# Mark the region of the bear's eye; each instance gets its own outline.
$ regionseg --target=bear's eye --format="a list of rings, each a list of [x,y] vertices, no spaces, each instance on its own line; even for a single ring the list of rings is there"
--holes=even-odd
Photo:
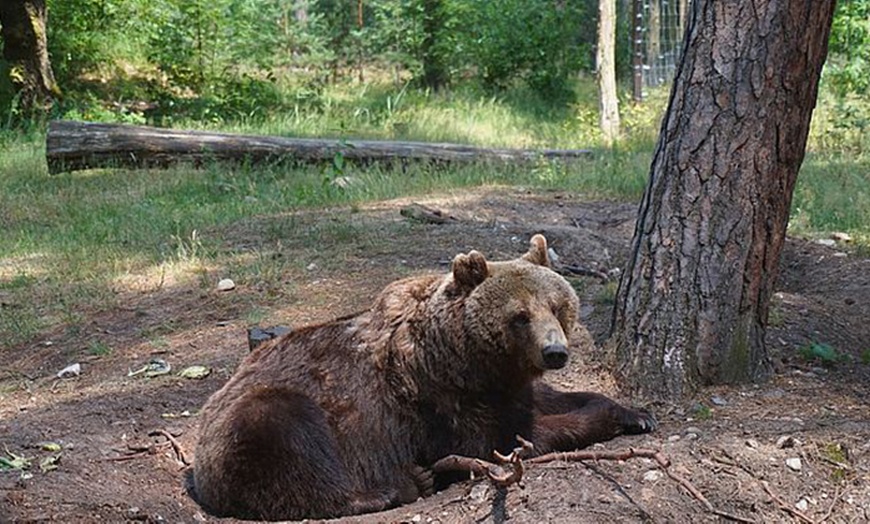
[[[512,317],[511,323],[516,326],[521,327],[528,325],[531,321],[530,314],[526,311],[519,311]]]

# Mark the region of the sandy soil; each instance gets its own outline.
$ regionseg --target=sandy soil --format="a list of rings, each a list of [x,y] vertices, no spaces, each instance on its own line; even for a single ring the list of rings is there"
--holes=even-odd
[[[259,311],[257,324],[298,326],[359,310],[387,281],[416,272],[443,271],[454,254],[474,248],[497,260],[522,254],[532,233],[544,232],[563,263],[606,271],[622,266],[634,224],[635,204],[586,202],[571,194],[489,190],[422,200],[455,216],[459,220],[443,225],[410,224],[397,212],[406,201],[392,201],[353,210],[332,210],[252,221],[227,231],[206,232],[223,238],[225,250],[254,265],[259,257],[284,257],[281,273],[242,277],[236,290],[218,293],[214,285],[229,268],[212,268],[196,282],[117,290],[117,306],[101,312],[81,312],[88,319],[83,328],[46,333],[39,341],[0,354],[0,444],[4,451],[31,459],[30,470],[0,472],[0,522],[215,522],[185,495],[182,476],[193,456],[199,406],[227,380],[247,350],[246,329],[253,321],[251,311]],[[412,505],[346,520],[360,522],[687,522],[870,522],[870,365],[861,362],[870,354],[870,261],[849,253],[848,246],[828,247],[793,238],[787,243],[768,338],[778,373],[765,384],[710,388],[685,405],[655,406],[662,427],[653,435],[617,438],[600,449],[650,448],[661,451],[672,463],[670,470],[706,499],[706,505],[647,458],[587,463],[552,462],[528,467],[522,486],[498,491],[483,480],[465,482]],[[584,330],[568,368],[548,378],[560,387],[594,390],[617,396],[600,348],[607,332],[614,288],[593,277],[571,278],[583,299]],[[800,348],[827,343],[843,359],[825,366],[801,356]],[[151,378],[127,375],[153,358],[161,358],[173,365],[173,373]],[[212,374],[198,381],[174,373],[190,365],[208,365]],[[81,364],[81,376],[58,380],[56,372],[75,361]],[[98,340],[113,350],[100,356],[88,350]],[[175,436],[183,456],[173,448],[160,430]],[[274,231],[291,223],[282,239]],[[54,452],[45,443],[59,444]]]

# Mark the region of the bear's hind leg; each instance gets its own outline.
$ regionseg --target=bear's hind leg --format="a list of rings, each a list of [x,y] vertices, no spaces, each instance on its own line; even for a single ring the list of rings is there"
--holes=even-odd
[[[218,412],[201,438],[194,473],[194,489],[204,507],[217,515],[270,520],[332,517],[354,512],[353,488],[338,453],[334,437],[321,408],[306,396],[286,388],[256,387],[242,394],[225,412]]]
[[[648,433],[656,429],[658,423],[652,414],[644,410],[630,409],[603,395],[589,392],[559,392],[544,384],[536,384],[534,390],[535,423],[533,432],[536,453],[545,453],[553,451],[568,451],[584,448],[592,444],[609,440],[619,435]]]

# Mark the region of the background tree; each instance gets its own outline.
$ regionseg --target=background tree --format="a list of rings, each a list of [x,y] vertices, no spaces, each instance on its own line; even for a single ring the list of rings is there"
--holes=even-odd
[[[616,36],[616,0],[599,0],[599,21],[597,55],[598,78],[600,109],[600,125],[605,144],[609,146],[618,138],[620,126],[616,85],[616,69],[615,58]]]
[[[46,36],[46,9],[45,0],[3,0],[0,4],[0,36],[3,42],[3,58],[9,66],[9,77],[18,94],[20,108],[26,113],[36,110],[43,109],[61,94],[55,81],[48,55]]]
[[[632,251],[618,291],[613,327],[619,381],[633,394],[649,399],[679,399],[701,385],[748,381],[769,375],[770,367],[764,341],[769,306],[786,231],[792,193],[802,161],[834,10],[834,0],[756,1],[750,10],[734,2],[696,0],[692,5],[682,60],[662,126],[632,243]]]

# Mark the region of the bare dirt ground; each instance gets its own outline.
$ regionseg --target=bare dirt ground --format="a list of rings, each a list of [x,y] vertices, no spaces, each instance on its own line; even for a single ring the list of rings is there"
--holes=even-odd
[[[198,423],[196,413],[207,397],[224,383],[247,350],[246,329],[252,322],[297,326],[359,310],[386,282],[415,272],[444,271],[453,255],[475,248],[492,258],[511,258],[525,251],[530,235],[543,231],[564,264],[607,270],[623,265],[634,224],[635,204],[587,202],[575,195],[492,189],[421,200],[459,219],[443,225],[410,224],[397,210],[409,201],[392,201],[365,207],[264,218],[212,233],[248,272],[233,291],[219,293],[214,285],[233,268],[211,268],[198,281],[156,286],[119,286],[116,305],[108,311],[87,313],[83,328],[46,333],[44,339],[0,354],[0,450],[31,459],[30,470],[0,472],[0,522],[214,522],[184,493],[182,457],[156,429],[175,436],[186,461],[192,461]],[[586,463],[552,462],[527,468],[523,486],[499,492],[484,480],[468,481],[412,505],[346,520],[358,522],[596,522],[869,522],[870,516],[870,367],[866,362],[870,343],[870,260],[849,253],[847,247],[828,247],[793,238],[786,246],[768,340],[778,373],[765,384],[710,388],[685,405],[654,406],[662,427],[649,436],[617,438],[601,449],[649,448],[661,451],[672,463],[670,470],[708,499],[705,505],[648,459]],[[568,368],[549,377],[558,387],[595,390],[617,396],[603,353],[615,287],[592,277],[571,278],[584,303],[581,314],[588,331],[583,331]],[[813,343],[830,345],[842,359],[826,366],[802,357],[799,350]],[[171,363],[173,373],[151,378],[127,375],[156,356]],[[175,371],[194,364],[209,366],[212,374],[201,380],[182,378]],[[284,260],[281,273],[258,274],[252,268],[263,258]],[[81,376],[58,380],[57,371],[74,362],[81,363]],[[94,341],[110,346],[113,351],[95,355]],[[59,444],[60,452],[45,448],[45,443]]]

